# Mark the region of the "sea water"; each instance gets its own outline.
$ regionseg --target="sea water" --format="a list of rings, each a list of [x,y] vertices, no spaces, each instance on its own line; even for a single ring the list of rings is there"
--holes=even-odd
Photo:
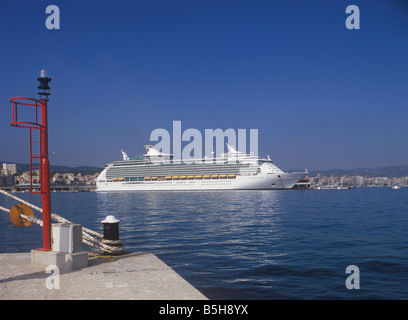
[[[52,193],[52,211],[75,223],[102,233],[102,220],[108,215],[113,215],[120,220],[120,237],[127,251],[143,251],[155,254],[210,299],[408,299],[408,188],[357,188],[349,190],[214,191],[132,192],[105,193],[89,192],[71,192]],[[11,224],[7,214],[0,211],[0,252],[28,252],[32,249],[42,247],[42,229],[36,225],[20,229]],[[41,196],[21,193],[16,195],[41,207]],[[0,194],[0,206],[10,208],[17,202]],[[359,289],[348,289],[345,283],[353,277],[352,281],[359,284]],[[346,273],[347,266],[355,266],[359,273]]]

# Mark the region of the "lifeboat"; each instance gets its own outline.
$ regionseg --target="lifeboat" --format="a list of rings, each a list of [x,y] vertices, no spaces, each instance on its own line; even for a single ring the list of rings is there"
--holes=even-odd
[[[236,175],[234,174],[230,174],[229,173],[228,178],[236,178]]]
[[[173,180],[178,180],[179,178],[179,176],[172,176]]]
[[[218,175],[211,175],[211,178],[215,179],[218,178]]]
[[[228,176],[225,174],[223,174],[218,177],[222,178],[226,178]]]
[[[144,178],[146,182],[146,180],[151,180],[151,177],[146,177]]]
[[[150,179],[155,180],[159,179],[157,178],[159,177],[153,177]]]
[[[171,180],[172,178],[172,176],[166,176],[165,179],[167,180]]]
[[[195,178],[198,179],[202,179],[202,175],[196,175]]]
[[[188,179],[194,179],[195,176],[191,175],[192,176],[188,176]]]
[[[207,179],[210,178],[210,175],[204,175],[203,177]]]

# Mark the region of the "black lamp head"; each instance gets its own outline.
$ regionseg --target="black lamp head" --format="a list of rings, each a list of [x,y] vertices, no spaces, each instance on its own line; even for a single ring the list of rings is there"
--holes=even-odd
[[[38,92],[41,98],[44,98],[48,100],[48,96],[50,95],[50,91],[49,82],[51,82],[51,78],[48,78],[47,75],[47,71],[44,69],[42,69],[40,75],[40,77],[36,79],[40,82],[40,86],[39,84],[38,89],[40,89],[40,92]]]

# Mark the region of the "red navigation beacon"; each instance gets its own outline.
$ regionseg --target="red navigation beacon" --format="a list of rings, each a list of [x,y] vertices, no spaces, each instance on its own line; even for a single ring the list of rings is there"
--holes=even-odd
[[[38,80],[41,84],[38,86],[40,99],[36,99],[23,97],[14,97],[10,99],[12,106],[12,120],[9,124],[16,127],[28,128],[30,131],[30,193],[40,193],[42,197],[43,238],[43,248],[38,250],[51,251],[51,208],[49,163],[48,152],[48,134],[47,111],[47,104],[49,100],[50,91],[49,82],[51,82],[51,78],[48,78],[46,70],[41,70],[40,76]],[[33,178],[36,170],[39,170],[39,189]],[[20,119],[22,117],[30,115],[30,119]]]

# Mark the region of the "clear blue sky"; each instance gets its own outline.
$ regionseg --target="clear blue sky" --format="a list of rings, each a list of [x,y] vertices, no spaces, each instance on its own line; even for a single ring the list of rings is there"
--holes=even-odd
[[[149,144],[150,131],[163,127],[171,132],[173,120],[182,120],[182,129],[196,128],[204,133],[204,129],[259,129],[259,155],[270,155],[277,165],[286,170],[297,168],[320,169],[370,167],[408,164],[408,1],[402,0],[328,0],[293,1],[153,0],[87,1],[71,0],[0,0],[1,81],[0,92],[0,161],[28,163],[28,130],[11,127],[11,104],[7,101],[14,96],[36,97],[38,73],[44,66],[52,80],[49,108],[49,144],[51,164],[75,166],[84,165],[102,166],[121,157],[120,149],[124,148],[131,157],[144,152],[143,144]],[[51,4],[58,5],[61,13],[61,30],[49,30],[45,27],[46,7]],[[345,27],[346,7],[351,4],[359,5],[361,30],[349,30]]]

